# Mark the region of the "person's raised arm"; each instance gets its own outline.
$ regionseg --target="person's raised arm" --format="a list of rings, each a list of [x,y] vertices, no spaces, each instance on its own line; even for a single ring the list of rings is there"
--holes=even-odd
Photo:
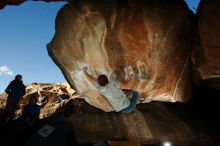
[[[87,73],[89,72],[87,72],[88,68],[86,67],[84,67],[83,70],[83,72],[86,77],[91,83],[95,84],[97,81],[97,79],[93,76]]]

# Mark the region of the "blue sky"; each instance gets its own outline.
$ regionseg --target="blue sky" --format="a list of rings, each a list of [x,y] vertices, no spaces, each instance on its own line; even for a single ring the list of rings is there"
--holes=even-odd
[[[47,53],[46,45],[52,38],[55,32],[55,18],[57,13],[64,4],[65,6],[65,2],[53,2],[49,3],[41,2],[27,2],[19,6],[6,6],[4,9],[0,10],[0,75],[0,93],[4,91],[9,82],[14,79],[15,74],[23,74],[23,80],[26,85],[33,82],[46,82],[51,83],[64,82],[65,80],[61,72],[57,66],[53,62]],[[186,0],[190,8],[194,11],[198,4],[199,0]]]
[[[189,9],[191,9],[195,14],[196,12],[196,10],[200,1],[201,0],[184,0],[187,2]]]
[[[59,10],[65,3],[63,2],[50,3],[40,2],[27,2],[19,6],[8,6],[1,10],[0,11],[0,21],[1,19],[0,28],[0,69],[3,71],[0,75],[0,93],[4,90],[9,82],[14,79],[12,72],[15,74],[22,74],[24,83],[28,84],[32,82],[64,82],[65,80],[61,72],[57,66],[53,62],[47,53],[46,45],[52,38],[55,32],[55,19],[56,15]]]

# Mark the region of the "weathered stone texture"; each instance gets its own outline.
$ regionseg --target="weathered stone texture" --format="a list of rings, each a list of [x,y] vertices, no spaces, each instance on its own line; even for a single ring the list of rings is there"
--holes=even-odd
[[[181,118],[177,116],[180,116],[175,112],[180,112],[176,109],[171,109],[170,106],[165,106],[169,103],[153,102],[146,104],[138,105],[137,110],[131,113],[126,114],[113,112],[109,113],[102,112],[98,112],[89,107],[89,108],[81,112],[75,112],[70,115],[67,120],[68,129],[69,133],[74,133],[71,138],[76,140],[79,144],[92,143],[96,143],[102,140],[123,140],[121,139],[137,141],[142,144],[157,145],[163,145],[162,142],[167,141],[171,142],[173,146],[174,145],[186,145],[191,144],[193,141],[195,146],[197,142],[202,143],[206,140],[200,138],[195,129],[191,127],[191,123],[188,123]]]
[[[60,108],[67,104],[70,100],[75,98],[78,96],[73,96],[73,95],[75,92],[70,86],[68,83],[62,83],[54,84],[56,83],[51,84],[47,83],[33,83],[26,86],[26,94],[21,99],[19,103],[18,110],[17,108],[16,114],[22,115],[21,114],[24,107],[24,106],[28,104],[31,97],[36,97],[39,102],[39,97],[43,96],[47,96],[46,97],[47,102],[41,106],[40,118],[44,118],[49,116],[53,114]],[[1,95],[0,93],[0,111],[3,110],[6,104],[7,99],[7,95],[6,93],[2,93]],[[70,98],[62,100],[60,103],[56,103],[56,102],[59,98],[60,95],[66,95]]]
[[[191,46],[191,32],[193,15],[188,9],[186,4],[181,0],[150,0],[146,1],[142,0],[92,0],[75,0],[64,6],[58,14],[56,21],[56,33],[53,39],[48,45],[48,50],[49,54],[60,68],[68,81],[80,94],[86,94],[86,99],[89,103],[106,111],[111,111],[112,109],[109,103],[97,91],[93,85],[86,80],[81,69],[86,65],[89,69],[89,73],[97,77],[101,72],[109,76],[112,74],[116,75],[117,80],[121,81],[130,80],[134,78],[140,81],[139,84],[133,85],[133,88],[139,92],[146,102],[154,100],[173,102],[179,101],[186,102],[189,98],[191,94],[191,85],[189,77],[189,65]]]
[[[196,43],[194,47],[192,60],[194,64],[196,70],[202,79],[218,79],[220,76],[220,26],[220,19],[219,21],[220,13],[220,1],[214,0],[202,0],[199,5],[197,15],[198,18],[197,33]],[[218,83],[219,85],[219,80]]]

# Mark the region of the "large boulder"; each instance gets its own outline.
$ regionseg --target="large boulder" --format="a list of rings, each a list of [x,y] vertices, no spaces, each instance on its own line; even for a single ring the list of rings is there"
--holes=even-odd
[[[37,101],[41,100],[39,98],[45,95],[46,101],[42,106],[41,104],[41,109],[40,118],[44,118],[49,116],[55,113],[62,107],[66,105],[69,101],[70,100],[75,98],[77,96],[74,96],[75,91],[72,89],[68,83],[31,83],[33,84],[29,84],[26,88],[26,93],[24,96],[23,100],[21,100],[21,110],[23,109],[24,105],[26,105],[29,101],[30,97],[34,96],[39,100]],[[68,97],[63,100],[59,101],[59,96],[61,96],[64,95]],[[58,101],[60,102],[57,102]]]
[[[152,103],[138,105],[136,111],[127,114],[111,112],[112,113],[99,112],[87,105],[86,108],[82,113],[77,112],[73,112],[66,120],[68,129],[68,133],[74,133],[70,137],[76,140],[78,144],[82,144],[95,143],[102,141],[103,139],[110,140],[119,140],[123,139],[136,141],[141,144],[145,144],[151,146],[158,146],[167,145],[163,142],[167,141],[171,142],[173,146],[196,146],[207,145],[211,146],[207,140],[207,135],[205,134],[201,137],[201,129],[198,133],[193,125],[197,125],[196,120],[191,120],[189,123],[189,119],[193,117],[187,115],[187,123],[180,113],[186,113],[184,106],[177,105],[178,108],[175,108],[172,104],[157,102],[150,102]]]
[[[220,34],[220,19],[219,21],[220,13],[220,1],[212,0],[202,0],[199,5],[197,13],[198,20],[198,24],[196,27],[197,34],[196,36],[192,59],[196,71],[200,78],[204,80],[208,80],[207,84],[214,85],[218,85],[220,88]]]
[[[139,83],[133,85],[133,89],[139,91],[140,95],[145,98],[145,103],[154,100],[172,102],[180,101],[185,102],[191,97],[191,86],[189,70],[189,66],[191,47],[191,41],[193,14],[188,8],[184,0],[106,0],[72,0],[61,9],[56,18],[56,32],[54,37],[47,47],[49,54],[62,71],[67,80],[70,84],[78,93],[82,94],[89,103],[106,111],[112,111],[112,107],[108,102],[85,77],[82,71],[83,67],[88,67],[90,74],[97,77],[101,72],[109,76],[114,74],[118,81],[122,81],[136,79]]]

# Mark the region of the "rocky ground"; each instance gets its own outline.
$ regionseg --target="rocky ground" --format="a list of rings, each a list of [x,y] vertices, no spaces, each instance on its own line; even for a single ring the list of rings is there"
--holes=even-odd
[[[29,102],[30,97],[34,96],[38,99],[43,96],[47,97],[46,98],[46,102],[41,103],[40,121],[32,125],[27,125],[19,122],[15,120],[11,123],[7,123],[3,122],[2,116],[4,108],[6,104],[7,94],[5,93],[0,94],[0,146],[8,146],[12,145],[21,146],[28,145],[34,141],[33,139],[37,134],[41,139],[39,141],[43,142],[47,140],[46,145],[50,145],[50,142],[48,142],[48,139],[44,138],[38,135],[37,131],[45,125],[48,124],[52,125],[57,130],[54,132],[55,136],[53,140],[51,145],[66,145],[66,138],[64,133],[66,132],[65,123],[65,118],[75,109],[80,106],[81,98],[77,98],[79,97],[72,88],[70,88],[69,84],[65,83],[58,84],[40,83],[33,83],[26,86],[26,93],[20,101],[16,111],[16,115],[20,115],[22,111],[24,106]],[[65,95],[65,98],[58,98],[63,95]],[[45,145],[42,142],[41,145]],[[33,145],[35,144],[30,144]]]
[[[41,108],[41,119],[38,124],[30,126],[26,126],[15,123],[4,125],[0,124],[0,145],[3,146],[13,145],[20,146],[71,146],[91,146],[95,143],[105,140],[130,140],[139,141],[144,146],[163,146],[163,143],[167,141],[172,143],[172,146],[219,146],[220,132],[219,120],[218,116],[220,112],[219,108],[220,104],[219,99],[220,92],[213,89],[205,88],[198,88],[199,93],[188,104],[178,103],[150,102],[152,103],[139,104],[134,112],[129,114],[125,114],[112,112],[107,113],[90,105],[82,98],[76,98],[75,92],[66,86],[54,84],[35,84],[28,85],[26,94],[20,104],[21,108],[16,111],[19,113],[23,105],[27,102],[29,97],[34,95],[37,93],[50,95],[47,103]],[[51,125],[55,130],[47,137],[43,137],[37,132],[46,125]],[[56,102],[59,95],[64,93],[70,95],[70,98],[60,102]],[[3,107],[6,98],[6,94],[1,94],[1,107]],[[69,92],[63,91],[63,86]],[[205,100],[209,96],[209,101]]]
[[[21,114],[23,108],[29,101],[30,97],[35,96],[39,101],[40,99],[40,97],[45,96],[46,98],[44,102],[45,103],[40,104],[41,108],[40,118],[45,118],[56,112],[63,106],[69,102],[71,100],[77,97],[74,90],[70,87],[68,83],[55,84],[43,83],[33,83],[26,86],[26,93],[22,99],[21,99],[16,111],[16,114],[19,115]],[[2,93],[1,95],[0,93],[0,111],[2,111],[3,110],[6,103],[7,98],[7,94],[6,93]],[[60,96],[63,95],[67,98],[61,99],[59,99],[59,95]]]

